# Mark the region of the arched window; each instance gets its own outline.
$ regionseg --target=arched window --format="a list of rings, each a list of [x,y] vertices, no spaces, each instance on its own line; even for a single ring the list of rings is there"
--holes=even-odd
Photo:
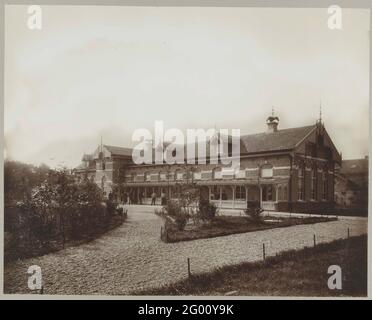
[[[327,175],[324,171],[322,174],[323,186],[323,200],[327,200],[328,190],[328,186]]]
[[[302,166],[298,168],[298,200],[304,201],[304,194],[305,176],[305,166]]]
[[[317,169],[315,166],[312,171],[311,180],[311,198],[312,200],[316,200],[317,196]]]

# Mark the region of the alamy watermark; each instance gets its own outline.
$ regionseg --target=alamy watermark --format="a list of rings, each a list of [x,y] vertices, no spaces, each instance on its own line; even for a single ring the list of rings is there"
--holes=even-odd
[[[327,22],[328,28],[332,30],[341,30],[342,28],[342,9],[340,6],[336,5],[332,5],[328,7],[327,12],[329,16]]]
[[[334,289],[341,290],[342,290],[342,271],[340,266],[336,265],[332,265],[330,266],[329,267],[327,273],[332,275],[328,278],[327,284],[329,289],[332,290],[336,290]]]
[[[27,272],[30,276],[28,278],[28,282],[27,282],[29,290],[41,290],[42,288],[42,276],[41,267],[37,265],[33,265],[28,268]]]
[[[197,129],[186,129],[186,138],[182,130],[173,128],[165,131],[163,121],[155,121],[155,132],[154,136],[148,129],[141,128],[134,131],[132,137],[132,142],[137,145],[133,148],[132,157],[134,163],[139,164],[201,164],[206,164],[208,158],[208,163],[213,164],[221,163],[231,169],[238,169],[240,166],[240,129],[232,129],[230,134],[228,129]]]

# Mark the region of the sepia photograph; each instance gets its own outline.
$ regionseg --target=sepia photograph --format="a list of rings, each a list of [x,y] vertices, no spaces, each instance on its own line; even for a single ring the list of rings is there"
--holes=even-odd
[[[151,5],[105,5],[100,5],[5,5],[4,9],[3,204],[3,296],[60,297],[169,297],[253,298],[259,297],[368,298],[368,226],[370,63],[370,9],[345,7],[336,4],[322,7],[177,6]],[[177,310],[152,308],[145,304],[138,314],[172,316]]]

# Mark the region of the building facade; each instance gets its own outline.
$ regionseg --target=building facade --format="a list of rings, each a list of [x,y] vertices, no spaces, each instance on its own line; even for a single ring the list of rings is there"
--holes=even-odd
[[[367,155],[365,158],[361,159],[343,160],[340,170],[336,172],[335,181],[335,201],[337,206],[341,208],[348,208],[361,209],[366,212],[368,207],[368,162],[369,160]]]
[[[100,145],[94,153],[83,157],[83,164],[76,168],[74,172],[79,179],[85,176],[96,182],[106,194],[112,191],[115,186],[119,185],[129,196],[132,203],[150,204],[153,192],[157,195],[157,203],[160,204],[160,196],[163,192],[170,200],[178,197],[182,184],[192,184],[200,188],[201,197],[209,200],[222,208],[246,208],[250,203],[259,202],[262,207],[267,210],[302,212],[322,212],[332,209],[334,205],[335,170],[341,163],[341,157],[321,121],[309,126],[278,130],[279,118],[271,116],[266,120],[267,128],[266,132],[244,136],[240,136],[240,168],[233,171],[220,163],[213,165],[208,157],[205,164],[146,164],[138,165],[133,162],[131,149]],[[122,200],[122,195],[117,196]]]

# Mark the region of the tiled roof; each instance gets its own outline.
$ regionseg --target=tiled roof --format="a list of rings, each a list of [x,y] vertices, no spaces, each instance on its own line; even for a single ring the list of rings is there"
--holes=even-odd
[[[341,172],[343,174],[367,174],[368,172],[368,157],[363,159],[344,160],[342,161]]]
[[[275,151],[286,150],[294,148],[300,141],[316,127],[315,125],[280,130],[270,133],[263,133],[241,136],[241,153],[255,153],[271,151]]]
[[[315,125],[285,129],[270,133],[267,132],[255,134],[241,136],[240,154],[244,154],[288,150],[292,149],[314,129],[317,126]],[[130,148],[105,145],[103,146],[114,155],[118,155],[132,157],[132,149]],[[206,148],[207,156],[209,153],[209,141]],[[197,154],[197,144],[195,144],[195,154]],[[186,156],[187,145],[184,145],[185,154]],[[153,153],[153,159],[155,158]],[[166,147],[166,142],[164,147]]]
[[[104,146],[111,154],[115,155],[130,156],[131,158],[132,154],[132,149],[130,148],[122,147],[112,146],[104,145]]]

